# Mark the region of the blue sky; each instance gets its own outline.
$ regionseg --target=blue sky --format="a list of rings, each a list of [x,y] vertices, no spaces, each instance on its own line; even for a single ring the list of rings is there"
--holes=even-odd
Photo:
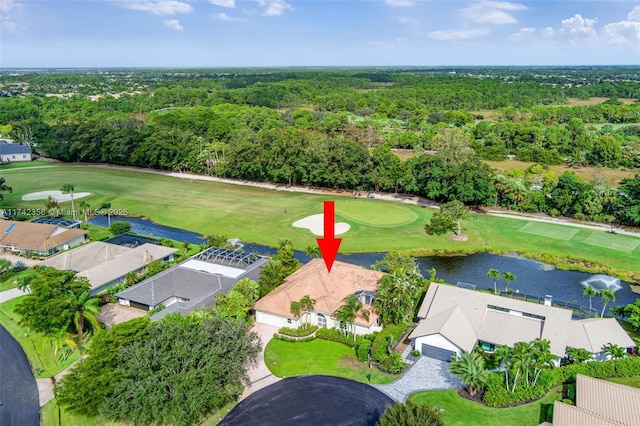
[[[0,0],[0,67],[204,67],[259,66],[522,65],[640,64],[640,3],[636,1],[568,1],[544,0],[516,2],[496,1],[342,0],[126,0]]]

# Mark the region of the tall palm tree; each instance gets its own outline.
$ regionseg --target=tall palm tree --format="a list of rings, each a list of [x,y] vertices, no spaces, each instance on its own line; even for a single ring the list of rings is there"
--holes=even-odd
[[[515,281],[517,277],[516,275],[512,273],[507,271],[508,272],[504,272],[501,276],[505,281],[505,287],[506,285],[505,291],[509,291],[509,286],[511,282]]]
[[[74,193],[75,187],[76,185],[72,183],[64,183],[61,188],[62,193],[69,193],[71,197],[72,211],[72,217],[75,221],[76,214],[75,216],[74,197]]]
[[[608,343],[603,347],[606,355],[611,359],[620,359],[626,357],[627,355],[626,349],[616,344],[610,343]]]
[[[522,372],[526,375],[528,380],[528,371],[532,356],[529,343],[523,342],[517,342],[514,346],[512,353],[512,367],[516,372],[516,377],[515,375],[513,386],[511,391],[514,392],[516,387],[519,382],[521,378]]]
[[[73,352],[77,348],[77,344],[72,334],[62,329],[60,329],[46,335],[44,340],[48,341],[52,348],[53,359],[56,363],[59,359],[63,361],[68,357],[69,353]]]
[[[615,299],[615,294],[613,290],[605,289],[599,292],[601,298],[602,298],[604,305],[601,313],[601,317],[603,317],[606,310],[607,304],[611,301],[615,302],[616,298]]]
[[[111,203],[109,202],[105,202],[100,205],[100,210],[104,210],[107,212],[108,220],[108,224],[109,228],[111,226],[110,219]]]
[[[85,224],[88,220],[88,214],[90,210],[90,206],[85,200],[81,200],[79,204],[79,206],[82,210]]]
[[[293,317],[298,318],[300,316],[302,308],[301,303],[300,301],[292,301],[290,305],[290,312],[295,316]]]
[[[589,298],[589,308],[591,311],[592,307],[592,297],[596,296],[599,293],[590,285],[585,285],[583,289],[583,296],[588,296]]]
[[[545,368],[550,368],[554,366],[554,363],[557,357],[551,354],[550,347],[550,341],[547,339],[535,339],[531,346],[533,353],[532,365],[534,369],[534,380],[532,386],[535,386],[541,372]]]
[[[490,268],[487,274],[487,277],[493,280],[494,288],[494,293],[497,294],[497,281],[501,276],[500,271],[494,268]]]
[[[455,359],[450,364],[450,371],[457,375],[467,388],[470,395],[473,396],[480,390],[484,388],[488,379],[488,372],[484,366],[484,359],[478,354],[471,352],[465,352],[461,355],[457,355]]]
[[[370,314],[369,310],[365,309],[363,303],[358,298],[358,297],[352,294],[344,299],[345,304],[340,307],[334,314],[335,317],[341,321],[345,322],[347,326],[351,325],[355,341],[355,320],[359,313],[368,322]],[[343,319],[339,318],[340,315]]]
[[[509,371],[511,368],[511,349],[506,345],[502,345],[495,348],[494,352],[494,356],[497,361],[501,363],[505,371],[505,388],[509,390]]]
[[[139,279],[139,278],[138,274],[134,271],[130,271],[125,275],[124,282],[127,287],[131,286],[137,283]]]
[[[305,324],[309,326],[309,317],[311,312],[314,308],[314,306],[316,302],[316,300],[311,298],[309,295],[305,295],[299,302],[302,310],[303,311],[306,318]]]
[[[85,321],[89,323],[96,332],[100,331],[100,325],[97,316],[100,313],[99,298],[91,297],[90,292],[86,291],[79,296],[73,302],[73,311],[74,309],[73,323],[77,333],[79,342],[83,342],[83,333]]]

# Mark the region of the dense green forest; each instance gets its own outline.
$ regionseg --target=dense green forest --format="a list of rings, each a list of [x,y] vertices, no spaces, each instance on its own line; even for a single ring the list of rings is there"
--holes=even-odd
[[[640,169],[640,67],[574,68],[463,68],[454,73],[447,69],[135,70],[100,70],[65,72],[0,72],[0,130],[16,140],[30,145],[40,154],[66,161],[97,162],[191,172],[223,177],[354,190],[404,192],[443,202],[456,199],[470,205],[497,205],[527,212],[537,212],[632,225],[640,225],[640,175],[624,181],[619,189],[609,188],[602,181],[584,182],[570,172],[557,177],[545,165],[595,166]],[[509,158],[541,164],[525,170],[497,174],[481,160],[503,160]],[[412,158],[403,161],[393,152],[398,148],[410,150]]]

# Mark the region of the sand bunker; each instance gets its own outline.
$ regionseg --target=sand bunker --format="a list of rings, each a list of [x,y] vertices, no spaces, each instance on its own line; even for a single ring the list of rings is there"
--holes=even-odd
[[[35,192],[22,196],[22,201],[46,200],[48,196],[50,196],[59,202],[71,201],[71,194],[67,193],[63,193],[58,190],[52,190],[50,191],[45,191]],[[79,192],[73,194],[74,200],[92,195],[87,192]]]
[[[298,220],[291,225],[298,228],[304,228],[308,229],[315,235],[319,236],[323,236],[324,232],[324,214],[317,214]],[[348,223],[340,222],[335,224],[335,235],[343,234],[350,229],[350,225]]]

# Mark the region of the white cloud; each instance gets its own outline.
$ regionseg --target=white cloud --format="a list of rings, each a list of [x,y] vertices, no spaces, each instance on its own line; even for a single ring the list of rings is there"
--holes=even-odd
[[[0,0],[0,13],[4,14],[10,12],[14,7],[18,6],[18,3],[15,3],[14,0]]]
[[[480,1],[468,7],[461,10],[460,15],[462,18],[470,20],[477,23],[494,24],[498,25],[503,24],[511,24],[519,22],[514,17],[505,11],[515,11],[526,10],[527,7],[518,3],[489,1]]]
[[[522,28],[517,32],[512,34],[507,37],[509,41],[519,42],[533,40],[535,36],[536,32],[536,28],[526,27],[528,28]]]
[[[212,15],[214,19],[229,22],[246,22],[246,19],[240,18],[235,18],[230,16],[225,13],[219,13]]]
[[[18,3],[13,0],[0,0],[0,29],[12,33],[17,31],[17,25],[8,14],[14,9],[22,6],[22,4]]]
[[[172,20],[167,20],[163,21],[163,23],[166,27],[179,31],[183,31],[184,29],[181,25],[179,21],[175,19],[170,19]]]
[[[571,39],[584,38],[589,38],[597,36],[597,34],[594,26],[597,22],[597,18],[592,19],[584,18],[579,14],[575,14],[573,17],[565,19],[561,21],[560,34],[568,35]]]
[[[10,17],[6,16],[0,16],[0,29],[8,32],[12,32],[12,33],[17,31],[17,24],[13,21],[12,21]]]
[[[555,33],[553,28],[551,27],[545,27],[540,30],[541,35],[546,38],[551,38],[553,37]]]
[[[386,4],[396,7],[410,7],[415,5],[415,3],[409,0],[385,0]]]
[[[376,47],[381,47],[386,45],[386,43],[382,41],[370,41],[366,43],[368,45]]]
[[[259,6],[266,6],[266,10],[263,13],[263,15],[268,16],[279,16],[283,14],[287,10],[293,10],[292,6],[283,0],[258,0]]]
[[[479,28],[475,29],[460,29],[444,30],[436,31],[429,33],[429,37],[436,40],[443,41],[450,41],[463,40],[484,37],[490,33],[490,29],[486,28]]]
[[[229,8],[234,8],[235,6],[235,0],[209,0],[209,3],[214,4],[212,5]]]
[[[193,9],[191,5],[187,3],[175,0],[127,0],[123,1],[117,1],[113,3],[126,9],[149,12],[156,15],[173,15],[181,13],[190,13]]]
[[[607,24],[602,28],[601,33],[604,38],[611,44],[623,44],[630,43],[636,47],[640,46],[640,6],[636,6],[627,16],[627,20]]]

